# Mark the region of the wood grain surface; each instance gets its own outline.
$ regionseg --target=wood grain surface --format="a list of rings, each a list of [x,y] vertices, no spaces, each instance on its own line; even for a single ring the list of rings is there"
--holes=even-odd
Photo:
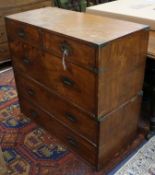
[[[106,43],[112,40],[116,39],[133,32],[146,28],[148,28],[148,26],[143,25],[125,21],[118,20],[110,18],[103,17],[87,14],[60,9],[56,8],[48,7],[31,11],[25,12],[18,14],[10,15],[9,18],[12,19],[24,22],[25,23],[31,24],[35,26],[59,33],[82,40],[99,45]]]
[[[132,141],[137,134],[141,99],[140,94],[143,84],[144,73],[149,31],[146,26],[128,22],[81,13],[55,8],[46,8],[37,10],[30,11],[10,16],[6,18],[6,24],[10,49],[12,57],[21,108],[23,113],[33,119],[50,132],[54,134],[97,169],[104,167],[112,158],[116,154],[127,147]]]

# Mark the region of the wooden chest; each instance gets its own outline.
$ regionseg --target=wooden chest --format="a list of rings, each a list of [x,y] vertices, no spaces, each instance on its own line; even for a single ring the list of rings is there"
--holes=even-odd
[[[9,50],[8,45],[6,33],[5,26],[4,16],[16,13],[21,12],[28,10],[44,7],[49,6],[51,6],[52,2],[52,0],[8,0],[6,1],[0,1],[0,63],[10,58]]]
[[[9,16],[6,19],[6,24],[10,48],[15,75],[21,110],[25,115],[33,119],[49,131],[55,135],[91,164],[98,169],[102,168],[115,154],[128,145],[137,134],[139,115],[141,100],[140,93],[142,88],[148,39],[148,27],[143,25],[81,13],[54,8],[42,8],[44,9],[35,10]]]

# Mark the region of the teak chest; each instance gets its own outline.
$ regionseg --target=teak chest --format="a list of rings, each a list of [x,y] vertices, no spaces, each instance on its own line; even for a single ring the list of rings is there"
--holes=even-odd
[[[49,7],[17,14],[6,17],[6,24],[10,49],[11,52],[21,111],[27,116],[33,119],[50,132],[55,135],[91,164],[98,169],[102,168],[115,154],[128,145],[137,134],[141,99],[140,94],[142,88],[148,39],[148,27],[144,25],[107,18],[81,13]]]

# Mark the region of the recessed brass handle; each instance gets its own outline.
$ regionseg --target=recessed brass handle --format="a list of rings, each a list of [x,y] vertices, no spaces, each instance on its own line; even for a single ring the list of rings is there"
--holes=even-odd
[[[74,123],[77,122],[77,118],[71,114],[66,112],[65,115],[66,118],[70,121]]]
[[[18,34],[19,37],[24,38],[25,36],[25,31],[23,29],[19,29]]]
[[[75,82],[74,81],[69,79],[68,77],[62,76],[61,78],[61,82],[62,81],[64,85],[72,87],[73,85],[74,87]]]
[[[71,146],[76,147],[78,146],[78,142],[73,138],[71,137],[67,137],[68,142]]]
[[[71,48],[69,44],[65,41],[64,41],[60,44],[60,48],[62,52],[62,53],[66,50],[68,54],[68,56],[71,52]]]
[[[30,114],[32,118],[36,118],[38,115],[38,113],[36,111],[32,110],[31,109]]]
[[[23,63],[28,65],[29,64],[31,63],[30,59],[26,57],[23,58]]]

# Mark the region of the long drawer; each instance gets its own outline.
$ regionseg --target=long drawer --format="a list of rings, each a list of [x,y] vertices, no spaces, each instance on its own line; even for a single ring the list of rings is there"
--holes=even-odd
[[[40,51],[34,47],[23,43],[18,40],[15,40],[17,41],[11,43],[11,49],[13,61],[15,69],[19,70],[43,84],[50,89],[54,91],[58,94],[62,96],[73,103],[92,113],[94,113],[95,107],[95,74],[92,73],[80,67],[75,65],[68,62],[67,65],[67,70],[64,70],[63,68],[61,59],[58,58],[51,54]]]
[[[42,86],[32,80],[27,78],[16,73],[16,81],[18,89],[19,97],[21,96],[25,96],[26,97],[43,108],[50,113],[52,113],[55,118],[65,125],[70,128],[77,133],[81,135],[86,139],[89,140],[95,144],[97,144],[97,130],[98,126],[96,121],[86,114],[69,103],[68,103],[56,95],[50,92]]]
[[[62,125],[57,121],[50,115],[37,107],[33,104],[28,102],[26,99],[21,97],[20,99],[20,103],[21,109],[24,114],[29,117],[35,121],[47,130],[52,134],[54,134],[56,137],[61,139],[64,143],[70,147],[82,157],[92,164],[95,165],[96,160],[97,148],[95,147],[91,144],[77,135],[75,134],[70,130]]]

